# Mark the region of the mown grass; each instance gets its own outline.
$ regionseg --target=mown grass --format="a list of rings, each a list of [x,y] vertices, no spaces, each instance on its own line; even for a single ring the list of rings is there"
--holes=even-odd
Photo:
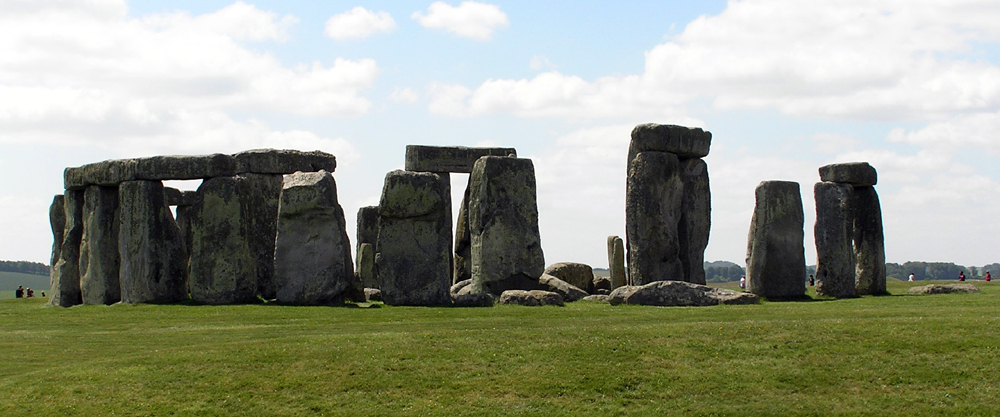
[[[1000,413],[1000,286],[979,282],[981,294],[867,297],[856,299],[695,308],[663,308],[582,303],[540,308],[508,306],[475,309],[386,307],[356,308],[279,307],[268,305],[226,306],[153,305],[80,306],[67,309],[42,307],[44,300],[0,300],[0,415],[660,415],[671,414],[708,415],[992,415]],[[910,284],[893,281],[889,292],[901,295]]]

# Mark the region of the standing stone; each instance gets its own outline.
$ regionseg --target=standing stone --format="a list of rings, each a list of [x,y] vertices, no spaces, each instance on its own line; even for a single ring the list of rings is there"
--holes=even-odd
[[[243,221],[243,234],[249,245],[250,253],[254,260],[255,278],[257,285],[256,294],[267,300],[276,299],[277,288],[274,283],[274,259],[276,232],[276,220],[278,216],[278,207],[283,184],[283,175],[247,173],[237,176],[238,197],[240,204],[240,210]]]
[[[684,184],[680,176],[680,161],[675,154],[663,152],[640,152],[631,161],[627,183],[626,204],[626,232],[629,274],[633,285],[643,285],[651,282],[671,280],[684,281],[684,269],[680,259],[680,247],[678,227],[682,205]]]
[[[350,243],[346,233],[346,219],[338,201],[335,179],[326,170],[313,173],[296,172],[285,176],[279,204],[274,259],[275,270],[274,281],[277,288],[277,302],[300,305],[328,305],[343,304],[346,292],[353,281],[353,269]]]
[[[377,242],[379,230],[378,228],[379,212],[378,206],[366,206],[359,209],[357,215],[357,231],[356,252],[355,263],[363,288],[379,288],[379,284],[374,266],[374,261],[375,247]],[[370,276],[360,273],[362,269],[362,245],[369,243],[372,257],[371,264]]]
[[[55,267],[60,259],[60,255],[66,221],[64,201],[64,195],[54,195],[53,201],[50,206],[49,213],[50,225],[53,236],[53,243],[51,253],[49,266],[50,282],[55,282],[56,271]]]
[[[60,251],[59,259],[50,278],[51,283],[49,303],[54,306],[68,307],[82,303],[79,266],[80,252],[80,244],[83,232],[82,218],[84,190],[67,190],[64,196],[64,213],[65,223]]]
[[[887,293],[886,288],[885,256],[883,226],[879,198],[874,188],[870,186],[854,187],[854,244],[857,262],[856,273],[856,295],[882,295]]]
[[[218,177],[205,180],[197,190],[202,197],[201,203],[194,206],[190,217],[191,253],[188,276],[188,285],[192,301],[210,304],[222,304],[245,303],[255,299],[257,292],[256,265],[249,240],[247,222],[242,210],[236,177]]]
[[[755,190],[756,203],[748,238],[748,249],[746,258],[748,286],[749,291],[762,297],[775,298],[796,298],[804,296],[806,269],[804,253],[804,216],[798,183],[785,181],[764,181]]]
[[[850,185],[830,182],[818,182],[814,188],[816,207],[816,220],[814,232],[817,254],[816,291],[820,295],[842,298],[855,296],[855,257],[853,243],[853,213],[852,209],[853,189]]]
[[[608,252],[609,268],[611,283],[611,290],[626,285],[625,266],[624,262],[625,254],[623,240],[617,236],[609,236],[607,240],[608,242]]]
[[[88,186],[84,194],[83,219],[83,231],[80,248],[80,266],[82,303],[87,304],[104,304],[108,305],[121,301],[119,275],[119,264],[118,241],[119,227],[117,214],[118,204],[118,187]]]
[[[464,192],[463,198],[455,227],[455,245],[454,262],[453,283],[457,283],[472,278],[471,233],[469,226],[469,212],[468,208],[469,200],[469,194],[471,186],[471,176]]]
[[[473,293],[488,291],[497,295],[508,289],[538,289],[538,279],[546,268],[539,233],[535,175],[532,160],[507,157],[486,156],[476,161],[470,179],[468,212],[471,237],[471,246]]]
[[[680,245],[679,255],[684,275],[684,281],[705,286],[706,282],[704,266],[704,252],[708,245],[711,222],[711,196],[707,164],[701,159],[687,159],[680,162],[680,177],[684,186],[680,220],[678,224],[679,245]]]
[[[452,256],[450,175],[446,173],[414,172],[395,170],[386,175],[379,207],[379,235],[376,245],[376,272],[382,293],[383,302],[390,305],[411,305],[428,306],[449,304],[451,300],[449,290],[452,283]]]
[[[375,272],[375,246],[371,243],[362,243],[358,252],[356,272],[364,288],[373,289],[378,289],[379,285]]]
[[[121,298],[123,303],[168,303],[180,301],[187,298],[186,284],[187,254],[182,235],[165,202],[162,183],[158,181],[138,181],[124,181],[119,188],[119,242]]]

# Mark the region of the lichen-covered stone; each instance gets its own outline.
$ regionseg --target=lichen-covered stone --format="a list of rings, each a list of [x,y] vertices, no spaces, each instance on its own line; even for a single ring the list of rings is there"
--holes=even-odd
[[[953,284],[937,285],[933,284],[931,285],[919,286],[910,288],[907,293],[914,294],[937,294],[960,293],[977,293],[981,291],[975,286],[971,284]]]
[[[277,221],[279,201],[283,185],[283,175],[247,173],[237,176],[238,195],[245,236],[253,258],[257,285],[256,293],[262,298],[269,300],[276,298],[278,289],[274,282],[274,259]]]
[[[179,301],[187,298],[186,284],[187,254],[180,230],[165,202],[162,183],[158,181],[139,181],[124,181],[119,188],[119,242],[121,299],[125,303],[170,303]]]
[[[608,248],[608,256],[610,279],[611,283],[610,290],[627,284],[627,280],[625,266],[625,253],[623,240],[618,236],[608,236],[607,242]]]
[[[119,274],[119,259],[118,246],[119,224],[117,213],[118,205],[118,187],[88,186],[84,194],[83,219],[83,231],[80,247],[80,285],[83,304],[103,304],[108,305],[121,301]]]
[[[853,162],[851,163],[844,163],[827,165],[819,168],[820,179],[824,182],[833,182],[850,184],[857,187],[864,186],[873,186],[877,184],[877,172],[868,162]]]
[[[681,164],[676,155],[664,152],[640,152],[631,161],[627,180],[626,201],[626,239],[629,275],[633,285],[642,285],[651,282],[669,280],[685,281],[683,264],[680,259],[680,238],[678,228],[683,200],[684,184],[680,175]]]
[[[356,263],[356,272],[364,288],[379,288],[379,284],[375,272],[375,246],[371,243],[362,243],[359,248]]]
[[[684,281],[704,285],[706,281],[704,266],[704,253],[709,241],[711,222],[711,195],[707,165],[702,159],[688,159],[680,161],[680,177],[683,184],[683,193],[678,230],[679,256],[684,276]]]
[[[168,206],[194,206],[200,199],[200,197],[196,191],[182,191],[178,189],[169,187],[164,187],[164,191],[165,201]]]
[[[446,173],[412,172],[397,170],[386,175],[379,207],[379,236],[376,245],[376,273],[385,303],[391,305],[417,305],[422,306],[445,305],[452,303],[448,288],[452,285],[452,253],[450,176]]]
[[[299,172],[285,176],[279,204],[274,260],[274,282],[277,289],[276,298],[278,302],[299,305],[343,305],[346,290],[353,285],[353,265],[351,259],[351,246],[346,233],[346,222],[343,211],[338,201],[335,179],[326,170],[313,173]]]
[[[710,149],[712,134],[700,128],[691,128],[675,125],[653,124],[638,124],[631,133],[631,139],[627,162],[631,162],[638,153],[651,151],[672,153],[683,159],[692,158],[702,158],[708,155]]]
[[[817,252],[816,289],[818,295],[843,298],[855,296],[855,256],[853,244],[853,220],[854,216],[852,207],[853,187],[847,184],[828,182],[815,183],[814,190],[816,206],[816,221],[814,229],[815,241]]]
[[[457,146],[436,146],[406,145],[405,166],[406,171],[471,173],[476,160],[484,156],[516,156],[516,150],[512,148],[473,148]]]
[[[379,288],[379,285],[374,265],[375,249],[378,237],[378,230],[379,210],[378,206],[368,206],[359,208],[356,219],[357,225],[356,231],[357,235],[356,243],[356,254],[355,258],[356,266],[356,272],[364,287],[369,288]],[[365,258],[361,247],[366,244],[369,244],[369,252],[370,259]],[[367,266],[371,268],[363,270],[362,262],[370,262]]]
[[[496,295],[506,289],[534,289],[545,267],[544,257],[540,241],[534,168],[531,159],[487,156],[477,160],[471,174],[469,192],[469,221],[471,237],[472,275],[474,292],[489,291]]]
[[[589,294],[593,292],[594,288],[594,275],[592,267],[586,264],[570,262],[561,262],[547,266],[543,273],[559,279]]]
[[[748,237],[747,264],[747,285],[750,292],[766,298],[795,298],[804,297],[805,291],[806,267],[804,253],[804,217],[800,192],[798,183],[785,181],[764,181],[755,190],[756,203]]]
[[[739,292],[679,281],[659,281],[640,286],[625,286],[615,289],[609,297],[608,301],[613,305],[628,304],[658,306],[709,306],[723,304],[755,304],[759,302],[758,296],[750,293]]]
[[[63,232],[59,258],[50,277],[50,296],[49,303],[54,306],[68,307],[82,303],[79,263],[80,257],[80,247],[83,231],[83,218],[84,190],[67,190],[64,196],[64,214],[65,224]]]
[[[64,195],[60,194],[54,196],[49,211],[50,226],[53,237],[53,243],[51,251],[49,267],[50,283],[57,282],[55,267],[60,259],[60,255],[66,221],[64,201]]]
[[[589,295],[588,292],[578,287],[547,273],[543,273],[539,279],[539,283],[547,288],[546,290],[560,294],[564,301],[571,302],[581,299]]]
[[[854,220],[854,243],[856,262],[856,285],[855,290],[857,295],[881,295],[887,293],[886,288],[885,254],[883,224],[879,198],[874,187],[855,187],[853,192]]]
[[[513,304],[525,306],[544,306],[548,305],[563,306],[564,304],[562,297],[557,293],[548,291],[538,290],[524,291],[526,290],[506,290],[500,295],[499,304]]]
[[[222,154],[209,154],[211,155],[181,156],[156,156],[136,159],[135,179],[155,181],[168,180],[192,180],[234,175],[236,164],[233,156]]]
[[[260,174],[291,174],[299,171],[304,172],[316,172],[323,170],[331,173],[335,171],[337,165],[335,156],[321,151],[313,151],[307,152],[295,150],[257,149],[241,152],[232,156],[235,161],[235,174],[253,173]]]
[[[455,227],[455,242],[453,280],[455,282],[466,280],[471,280],[472,276],[471,235],[468,212],[469,196],[471,185],[471,175],[464,192]]]

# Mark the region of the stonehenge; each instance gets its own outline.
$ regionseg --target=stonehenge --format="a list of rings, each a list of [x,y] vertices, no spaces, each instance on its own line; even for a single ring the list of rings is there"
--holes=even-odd
[[[643,124],[633,128],[627,162],[628,171],[626,195],[626,244],[629,285],[642,285],[659,281],[681,281],[705,285],[704,251],[707,246],[711,219],[711,198],[707,166],[701,158],[708,155],[711,142],[711,133],[698,128],[689,128],[675,125]]]
[[[798,183],[786,181],[764,181],[759,184],[755,191],[756,203],[749,231],[746,263],[747,287],[750,292],[766,298],[781,299],[801,298],[805,296],[805,285],[806,267],[804,251],[804,216]]]
[[[879,199],[874,187],[877,183],[877,171],[866,162],[827,165],[819,168],[821,182],[815,184],[815,194],[817,215],[815,227],[815,240],[817,251],[817,294],[839,298],[886,294],[884,237]]]

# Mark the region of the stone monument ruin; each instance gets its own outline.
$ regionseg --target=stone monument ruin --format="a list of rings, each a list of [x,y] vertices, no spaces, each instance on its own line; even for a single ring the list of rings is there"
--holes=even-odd
[[[804,216],[799,186],[797,182],[781,181],[764,181],[759,184],[755,191],[756,202],[748,237],[748,245],[746,263],[747,287],[749,291],[762,297],[791,299],[804,297],[806,268],[804,252]]]

